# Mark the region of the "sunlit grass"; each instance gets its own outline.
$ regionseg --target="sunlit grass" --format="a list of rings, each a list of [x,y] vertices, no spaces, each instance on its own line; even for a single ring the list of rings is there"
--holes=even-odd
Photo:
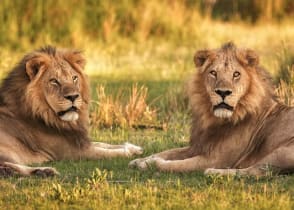
[[[152,108],[147,102],[148,88],[144,86],[139,86],[134,83],[130,89],[124,88],[119,89],[116,94],[106,95],[105,90],[105,86],[101,85],[96,87],[97,101],[93,101],[94,108],[92,112],[90,117],[91,121],[91,126],[95,128],[110,128],[114,127],[129,128],[148,128],[157,127],[161,128],[161,126],[156,124],[158,123],[157,116],[157,110]]]

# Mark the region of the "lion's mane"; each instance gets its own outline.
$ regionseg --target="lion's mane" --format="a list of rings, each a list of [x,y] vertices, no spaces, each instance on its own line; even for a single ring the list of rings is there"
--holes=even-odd
[[[187,89],[190,104],[192,112],[192,121],[190,142],[191,146],[191,151],[190,149],[191,156],[208,153],[215,145],[220,143],[228,136],[235,135],[234,130],[238,132],[244,130],[252,119],[255,119],[264,114],[264,110],[270,109],[271,101],[276,101],[275,90],[271,77],[266,70],[259,66],[254,67],[247,65],[246,55],[239,54],[237,58],[241,65],[245,68],[249,75],[250,85],[245,95],[240,100],[234,111],[232,118],[229,120],[220,119],[214,116],[211,110],[211,104],[201,71],[197,70],[192,77],[188,84]],[[230,43],[223,46],[222,48],[228,48],[228,50],[235,50],[234,45]],[[213,60],[215,56],[211,55],[208,58],[208,65],[204,65],[203,68],[206,68]],[[250,126],[257,126],[253,124]]]
[[[77,66],[77,64],[84,65],[85,61],[84,59],[78,51],[63,50],[57,50],[53,47],[48,46],[35,51],[25,56],[13,69],[3,81],[0,90],[0,110],[2,114],[0,116],[5,123],[5,127],[7,132],[21,141],[31,149],[38,148],[38,142],[35,138],[35,134],[40,130],[49,133],[57,133],[62,136],[70,142],[80,147],[81,147],[89,143],[88,136],[88,105],[90,96],[88,82],[86,76],[82,73],[82,69]],[[31,82],[29,76],[26,72],[26,66],[27,62],[33,59],[38,59],[46,56],[54,58],[58,57],[67,61],[80,76],[82,85],[81,94],[84,102],[79,114],[80,116],[79,121],[69,122],[64,122],[59,119],[53,111],[48,108],[48,104],[44,101],[36,97],[39,90],[38,83],[28,86]],[[35,129],[27,130],[26,125],[29,125]],[[50,62],[50,59],[44,59],[44,62]]]

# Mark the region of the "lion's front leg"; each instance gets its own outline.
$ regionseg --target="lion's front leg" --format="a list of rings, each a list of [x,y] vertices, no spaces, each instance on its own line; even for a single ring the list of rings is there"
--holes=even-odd
[[[203,171],[207,168],[211,167],[217,164],[217,163],[214,158],[209,158],[202,156],[194,156],[194,157],[181,160],[164,160],[160,158],[155,158],[154,160],[154,164],[160,171],[175,172],[186,172],[199,171]]]
[[[207,168],[213,166],[216,162],[201,156],[196,156],[194,157],[181,160],[165,160],[155,155],[144,159],[143,161],[139,161],[135,163],[138,168],[142,170],[146,169],[151,165],[155,166],[158,170],[162,171],[173,172],[182,172],[199,171],[203,171]],[[130,164],[134,162],[132,161],[132,162]],[[136,160],[133,161],[135,162]]]
[[[183,148],[178,148],[169,150],[149,156],[145,158],[137,159],[134,160],[129,163],[129,167],[136,167],[140,169],[141,170],[145,170],[151,165],[153,165],[162,171],[166,171],[179,172],[199,170],[203,170],[209,166],[213,166],[215,161],[213,161],[213,159],[206,158],[202,156],[198,156],[190,157],[189,154],[189,147],[185,147]]]
[[[91,145],[88,149],[84,151],[84,156],[89,159],[93,159],[93,160],[105,158],[122,157],[129,157],[135,155],[139,155],[143,153],[143,149],[140,147],[130,143],[126,143],[122,145],[112,145],[104,143],[96,142]]]

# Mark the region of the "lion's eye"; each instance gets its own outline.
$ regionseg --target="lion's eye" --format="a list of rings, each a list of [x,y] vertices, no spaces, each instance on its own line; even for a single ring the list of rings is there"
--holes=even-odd
[[[217,77],[217,72],[215,70],[211,70],[213,71],[210,71],[210,73],[213,77]]]
[[[59,86],[61,84],[55,79],[53,78],[49,80],[52,85]]]
[[[75,84],[78,80],[78,76],[73,76],[72,79],[73,77],[73,81]]]
[[[233,77],[236,78],[240,77],[241,73],[240,75],[240,72],[236,71],[233,73]]]

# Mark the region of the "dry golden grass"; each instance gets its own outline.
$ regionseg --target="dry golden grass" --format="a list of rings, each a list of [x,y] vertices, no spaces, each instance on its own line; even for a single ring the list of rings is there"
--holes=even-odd
[[[134,128],[139,127],[154,127],[157,122],[157,110],[149,106],[147,103],[148,88],[144,86],[139,86],[136,84],[132,86],[131,90],[127,91],[124,89],[119,90],[116,95],[107,95],[105,92],[105,86],[101,85],[96,87],[96,92],[98,101],[94,101],[94,110],[91,114],[91,124],[95,127],[99,128],[104,127],[108,128],[111,127]],[[126,101],[125,99],[124,92],[128,92],[129,94]]]
[[[293,84],[294,72],[294,65],[290,66],[288,72],[289,75],[288,82],[284,81],[285,80],[280,80],[279,84],[276,90],[276,93],[280,101],[285,104],[289,106],[293,106],[294,104],[294,88]]]

